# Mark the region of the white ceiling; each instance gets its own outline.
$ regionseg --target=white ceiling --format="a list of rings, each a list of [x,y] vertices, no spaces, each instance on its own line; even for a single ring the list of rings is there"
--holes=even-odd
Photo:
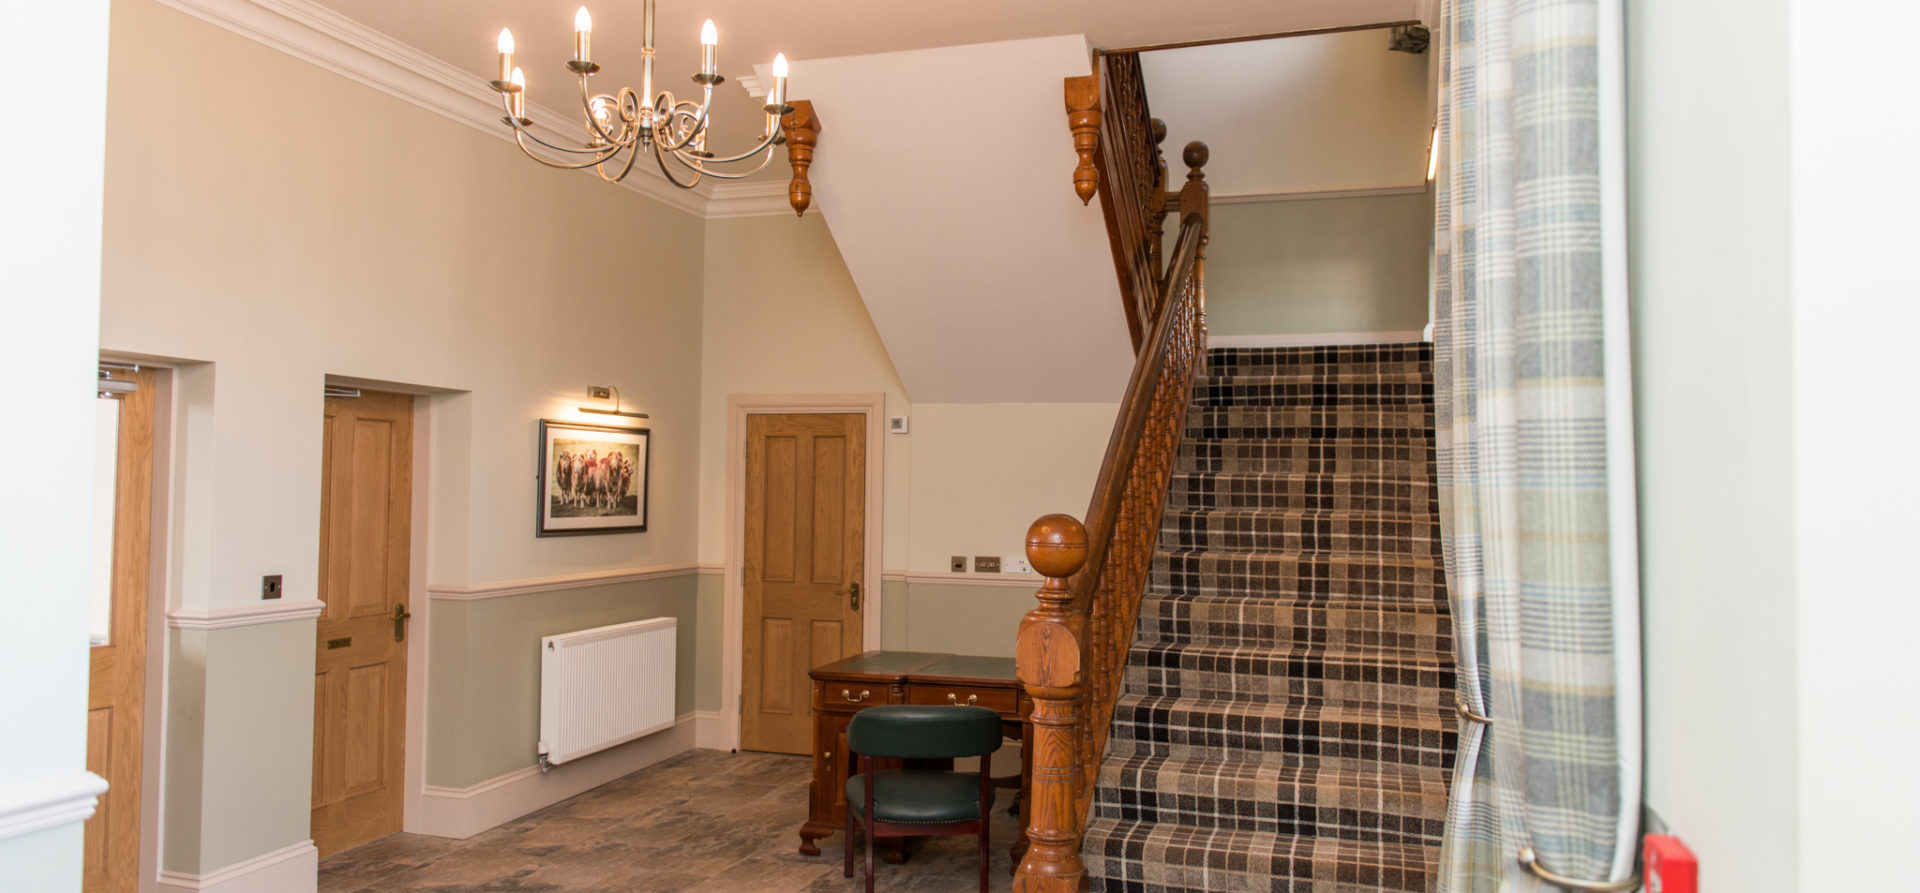
[[[909,395],[917,403],[1034,402],[1106,402],[1119,400],[1133,359],[1100,209],[1083,207],[1070,188],[1074,156],[1058,89],[1028,89],[1089,71],[1085,39],[1067,36],[796,62],[792,84],[835,112],[826,122],[813,175],[818,205]],[[955,121],[992,122],[979,132],[952,125]],[[927,83],[951,84],[949,92],[929,91]]]
[[[795,61],[1063,35],[1084,35],[1094,48],[1108,48],[1420,18],[1429,0],[1209,0],[1203,3],[1170,3],[1163,0],[972,0],[965,2],[842,0],[658,0],[656,82],[684,99],[694,88],[688,77],[698,67],[698,28],[707,17],[715,20],[720,36],[720,70],[732,80],[719,88],[713,149],[724,150],[752,140],[761,126],[760,102],[749,98],[737,80],[782,51]],[[480,82],[495,77],[495,39],[502,26],[513,29],[534,102],[556,109],[572,110],[577,86],[563,64],[571,58],[573,13],[582,0],[322,0],[322,5],[469,72]],[[605,69],[593,79],[596,91],[611,92],[623,85],[638,87],[643,0],[587,0],[594,19],[594,57]],[[922,96],[938,97],[940,84],[921,83]],[[822,108],[822,121],[831,129],[834,112]]]
[[[1387,30],[1379,29],[1149,52],[1140,56],[1152,112],[1167,122],[1169,135],[1164,146],[1176,188],[1180,178],[1179,149],[1192,139],[1204,140],[1212,151],[1206,174],[1214,197],[1294,195],[1319,192],[1423,187],[1435,96],[1428,79],[1432,55],[1389,51]]]

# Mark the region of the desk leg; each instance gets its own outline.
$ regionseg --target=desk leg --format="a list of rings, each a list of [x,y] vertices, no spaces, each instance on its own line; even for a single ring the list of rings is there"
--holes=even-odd
[[[798,832],[800,839],[799,853],[815,857],[821,853],[815,841],[843,830],[837,826],[821,822],[809,821],[801,826]]]

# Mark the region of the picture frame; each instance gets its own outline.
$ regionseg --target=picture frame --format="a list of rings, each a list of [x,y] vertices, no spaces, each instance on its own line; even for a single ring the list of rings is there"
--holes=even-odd
[[[650,468],[650,429],[613,426],[545,419],[539,422],[539,470],[537,476],[536,535],[542,537],[645,532],[648,528],[648,503]]]

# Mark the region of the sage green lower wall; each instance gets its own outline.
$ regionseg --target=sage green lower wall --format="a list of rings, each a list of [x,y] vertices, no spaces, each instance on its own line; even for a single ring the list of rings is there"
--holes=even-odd
[[[216,870],[309,839],[310,824],[315,623],[312,619],[205,630],[169,630],[168,725],[163,771],[165,787],[162,869],[193,874]]]
[[[662,616],[677,618],[676,714],[718,708],[719,623],[718,576],[691,572],[676,577],[474,600],[432,600],[430,613],[425,782],[433,787],[466,788],[537,764],[540,665],[539,642],[543,636]],[[703,616],[712,621],[703,629]]]
[[[1411,331],[1424,329],[1428,314],[1428,274],[1434,205],[1430,193],[1423,194],[1215,204],[1211,212],[1206,284],[1209,327],[1213,335],[1253,335]]]
[[[923,583],[903,581],[883,582],[882,649],[940,652],[1013,657],[1019,621],[1035,605],[1034,594],[1040,581],[1037,576],[1033,588],[955,583]]]

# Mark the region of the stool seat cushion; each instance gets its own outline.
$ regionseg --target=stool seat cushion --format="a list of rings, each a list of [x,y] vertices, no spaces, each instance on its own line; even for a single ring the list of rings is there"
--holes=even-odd
[[[938,824],[978,820],[991,809],[992,789],[988,789],[988,802],[984,808],[980,801],[980,773],[930,770],[899,769],[874,771],[874,819],[881,822],[919,824]],[[865,797],[864,776],[856,774],[848,780],[845,790],[849,811],[864,816]]]

